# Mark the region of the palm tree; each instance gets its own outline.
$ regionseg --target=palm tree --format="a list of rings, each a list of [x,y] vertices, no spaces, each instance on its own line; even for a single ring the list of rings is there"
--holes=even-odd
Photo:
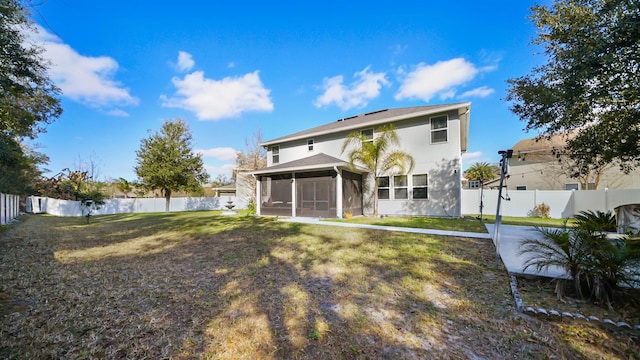
[[[465,171],[464,175],[467,180],[479,180],[482,184],[486,180],[492,180],[496,178],[499,170],[495,165],[491,165],[486,162],[477,162],[472,165]]]
[[[376,135],[372,141],[368,139],[359,131],[355,131],[348,135],[343,144],[341,153],[344,153],[349,147],[353,148],[348,152],[349,164],[352,169],[358,164],[367,169],[374,178],[374,216],[378,215],[378,184],[377,179],[380,175],[394,173],[401,173],[412,172],[414,165],[414,158],[409,154],[399,150],[392,149],[392,146],[399,146],[399,140],[393,124],[387,124],[375,130]]]

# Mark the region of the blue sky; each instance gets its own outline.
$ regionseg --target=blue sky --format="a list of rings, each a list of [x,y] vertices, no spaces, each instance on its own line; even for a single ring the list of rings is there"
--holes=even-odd
[[[180,1],[93,1],[49,0],[32,8],[32,17],[40,31],[32,39],[45,49],[44,56],[51,61],[50,76],[62,90],[63,115],[34,141],[50,159],[47,176],[92,162],[98,167],[100,180],[122,177],[134,181],[136,153],[142,139],[160,128],[165,119],[183,118],[190,126],[194,150],[199,151],[212,178],[220,174],[230,176],[237,150],[245,149],[245,139],[261,129],[264,141],[360,113],[381,109],[468,101],[472,103],[469,150],[464,159],[465,167],[477,161],[498,162],[497,150],[507,149],[520,140],[537,134],[523,132],[524,123],[509,111],[506,99],[506,79],[524,75],[544,61],[540,49],[530,44],[536,32],[528,17],[533,1],[469,1],[447,2],[411,1]]]

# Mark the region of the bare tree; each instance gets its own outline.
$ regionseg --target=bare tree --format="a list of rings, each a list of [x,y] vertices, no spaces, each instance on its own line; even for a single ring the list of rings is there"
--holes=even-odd
[[[245,151],[238,151],[236,159],[236,167],[233,172],[232,176],[235,183],[244,190],[243,194],[250,200],[254,198],[256,190],[256,179],[249,172],[266,167],[267,162],[266,153],[266,149],[260,145],[262,141],[262,134],[260,128],[258,127],[255,132],[245,139]]]

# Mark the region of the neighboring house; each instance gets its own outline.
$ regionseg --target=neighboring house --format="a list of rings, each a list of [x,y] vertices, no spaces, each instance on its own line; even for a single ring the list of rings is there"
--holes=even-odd
[[[564,137],[560,135],[555,135],[548,139],[540,139],[532,138],[521,140],[513,146],[513,155],[509,163],[509,178],[506,185],[509,190],[579,190],[606,189],[629,189],[640,188],[640,171],[636,170],[628,174],[621,171],[618,165],[610,164],[588,174],[577,177],[571,177],[572,168],[571,161],[565,156],[560,154],[566,143]],[[497,185],[495,181],[491,184],[486,183],[487,187]],[[554,149],[561,155],[554,154]]]
[[[373,176],[361,167],[350,168],[348,162],[348,149],[341,153],[344,140],[350,132],[358,131],[371,140],[376,136],[376,129],[385,124],[393,123],[401,145],[400,149],[414,156],[415,166],[412,172],[407,174],[386,174],[378,178],[379,215],[410,215],[456,217],[461,216],[461,185],[462,165],[461,156],[467,149],[470,112],[470,102],[461,103],[380,110],[342,119],[320,126],[261,143],[267,150],[267,167],[251,173],[257,178],[256,201],[258,214],[270,215],[339,218],[349,211],[354,215],[372,214],[373,208]]]

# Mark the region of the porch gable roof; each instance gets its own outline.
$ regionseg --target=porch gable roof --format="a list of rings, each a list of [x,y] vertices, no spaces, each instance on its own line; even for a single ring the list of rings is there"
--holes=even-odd
[[[308,157],[303,158],[261,169],[251,172],[255,175],[296,172],[319,170],[323,170],[337,168],[346,168],[359,173],[366,173],[367,170],[358,166],[354,169],[350,167],[348,162],[344,160],[327,155],[323,153],[319,153]]]

